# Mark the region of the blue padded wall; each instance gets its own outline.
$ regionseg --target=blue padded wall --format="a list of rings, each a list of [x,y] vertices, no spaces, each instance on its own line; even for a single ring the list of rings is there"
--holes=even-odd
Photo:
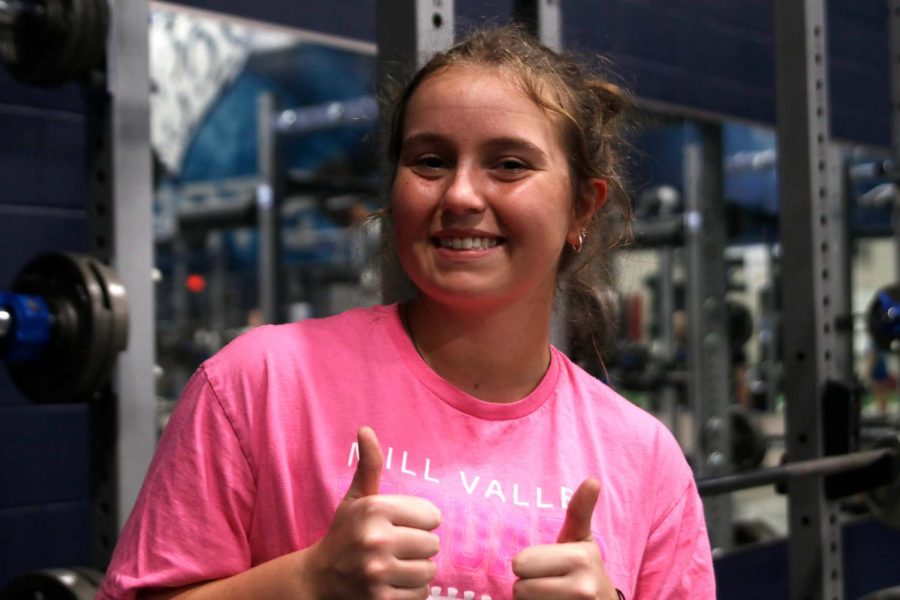
[[[844,598],[855,599],[874,592],[900,585],[900,572],[897,568],[895,557],[900,555],[900,531],[886,526],[872,519],[862,519],[845,524],[842,528],[842,545]],[[715,561],[717,597],[730,600],[788,600],[789,594],[788,546],[784,538],[775,541],[748,547],[725,555]]]
[[[0,367],[0,564],[0,586],[23,571],[36,568],[85,564],[89,561],[89,443],[86,407],[75,405],[35,406],[15,390],[5,369]],[[83,131],[84,102],[77,85],[49,91],[16,83],[0,68],[0,249],[0,288],[5,288],[25,263],[41,252],[60,250],[82,251],[86,249],[86,200]]]

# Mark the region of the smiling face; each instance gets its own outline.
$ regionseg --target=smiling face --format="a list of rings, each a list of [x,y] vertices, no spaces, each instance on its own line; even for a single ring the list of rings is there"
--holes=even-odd
[[[555,119],[525,95],[520,88],[498,70],[459,66],[438,72],[425,80],[413,94],[405,112],[400,155],[392,190],[393,217],[398,256],[406,272],[422,294],[438,302],[455,305],[502,304],[524,299],[551,303],[563,244],[577,240],[579,225],[574,216],[570,175]]]

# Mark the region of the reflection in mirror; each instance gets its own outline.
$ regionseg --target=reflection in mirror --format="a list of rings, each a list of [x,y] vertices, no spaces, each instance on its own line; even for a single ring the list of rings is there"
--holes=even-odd
[[[196,366],[241,332],[257,324],[323,316],[376,301],[375,277],[367,259],[378,241],[377,231],[361,225],[378,203],[377,170],[375,155],[374,49],[373,45],[257,23],[161,3],[153,3],[150,22],[151,86],[151,134],[154,158],[156,263],[160,278],[157,285],[158,395],[164,399],[161,421]]]
[[[685,143],[692,120],[687,115],[651,113],[639,114],[631,176],[631,192],[636,218],[634,245],[620,256],[618,266],[620,321],[617,350],[606,363],[610,379],[625,396],[658,416],[674,433],[689,457],[697,443],[687,382],[694,372],[686,337],[692,326],[686,304],[686,285],[691,276],[682,232],[691,216],[685,211]],[[780,222],[779,199],[776,134],[771,127],[720,119],[722,150],[722,187],[728,244],[725,251],[727,327],[730,348],[732,461],[738,470],[777,466],[784,452],[784,406],[782,354],[781,279],[792,275],[783,268],[780,247],[781,235],[790,235],[792,224]],[[839,159],[834,196],[828,200],[834,211],[846,211],[851,309],[843,325],[851,330],[852,367],[863,388],[862,423],[882,426],[898,413],[897,380],[899,370],[896,355],[877,350],[866,330],[866,316],[875,291],[895,281],[897,265],[893,235],[893,195],[888,150],[837,144]],[[733,494],[735,543],[743,545],[787,534],[787,501],[769,489],[752,489]]]

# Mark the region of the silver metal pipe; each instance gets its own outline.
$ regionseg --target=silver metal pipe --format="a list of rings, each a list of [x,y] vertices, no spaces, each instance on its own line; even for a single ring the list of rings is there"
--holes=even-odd
[[[878,449],[791,463],[777,467],[741,474],[707,478],[698,480],[697,485],[700,494],[706,496],[718,495],[787,481],[793,478],[827,475],[851,471],[870,466],[886,457],[897,457],[896,450],[889,448]]]
[[[285,110],[277,114],[274,120],[274,127],[280,134],[302,135],[344,126],[353,126],[374,122],[378,114],[378,104],[373,96],[364,96],[359,98]]]
[[[0,308],[0,341],[3,341],[12,329],[12,316],[9,311],[3,308]]]

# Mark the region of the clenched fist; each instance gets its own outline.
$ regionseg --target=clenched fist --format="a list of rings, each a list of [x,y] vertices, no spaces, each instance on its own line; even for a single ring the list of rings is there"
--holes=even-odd
[[[309,549],[310,582],[316,598],[376,598],[380,600],[424,599],[428,596],[428,584],[435,575],[436,565],[431,559],[439,550],[439,538],[432,531],[440,525],[440,511],[430,502],[414,496],[378,494],[383,466],[383,455],[374,431],[366,426],[358,431],[359,462],[349,489],[337,509],[329,529],[323,538]]]
[[[514,585],[513,592],[515,600],[548,600],[552,599],[617,600],[617,593],[605,571],[600,552],[591,532],[591,519],[600,491],[600,483],[594,479],[586,479],[576,490],[568,506],[565,520],[556,543],[529,547],[518,554],[513,561],[513,570],[518,579]]]

